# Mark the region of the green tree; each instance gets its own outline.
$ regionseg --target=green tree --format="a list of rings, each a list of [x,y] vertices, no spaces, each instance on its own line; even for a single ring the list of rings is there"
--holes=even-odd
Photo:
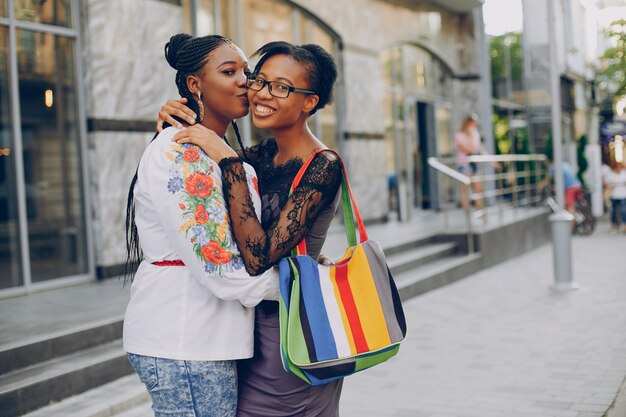
[[[500,82],[506,78],[506,56],[505,49],[508,48],[511,68],[511,80],[521,80],[523,75],[523,62],[521,40],[521,33],[517,32],[510,32],[506,34],[497,36],[490,37],[490,57],[492,81],[494,84],[494,92],[497,91],[495,87]]]
[[[600,58],[600,67],[597,73],[597,80],[600,87],[616,96],[621,96],[626,95],[626,20],[623,19],[612,22],[606,32],[611,42],[612,46],[607,49]]]

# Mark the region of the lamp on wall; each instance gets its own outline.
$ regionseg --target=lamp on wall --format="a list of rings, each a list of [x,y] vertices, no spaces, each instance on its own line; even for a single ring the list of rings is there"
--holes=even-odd
[[[44,93],[44,103],[47,108],[52,108],[54,100],[54,96],[53,91],[52,89],[46,89]]]

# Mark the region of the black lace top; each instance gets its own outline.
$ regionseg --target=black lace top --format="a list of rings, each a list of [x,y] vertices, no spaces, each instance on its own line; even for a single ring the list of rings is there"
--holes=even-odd
[[[221,161],[223,189],[231,220],[233,231],[247,270],[251,275],[257,275],[268,269],[286,255],[306,236],[309,255],[317,258],[338,201],[338,191],[341,180],[341,164],[337,157],[328,151],[317,154],[304,174],[298,186],[289,197],[289,192],[292,182],[304,162],[297,157],[277,166],[273,163],[278,149],[274,139],[269,139],[245,151],[246,161],[254,167],[259,179],[259,187],[262,203],[262,217],[260,223],[256,217],[249,194],[241,158],[227,158]],[[312,228],[322,214],[324,226]]]

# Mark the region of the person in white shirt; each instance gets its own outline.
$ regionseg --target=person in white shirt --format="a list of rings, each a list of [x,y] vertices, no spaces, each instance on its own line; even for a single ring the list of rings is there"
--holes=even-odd
[[[161,132],[145,150],[130,189],[127,210],[127,235],[128,265],[139,264],[132,283],[130,298],[124,318],[123,344],[131,364],[150,393],[155,416],[175,416],[222,417],[235,416],[237,405],[237,373],[235,360],[253,357],[254,307],[263,300],[276,300],[278,296],[277,272],[272,268],[257,277],[248,274],[232,234],[223,193],[220,167],[196,145],[179,145],[171,139],[181,129],[172,125]],[[244,53],[229,40],[220,36],[192,37],[184,33],[172,37],[165,48],[166,60],[177,71],[176,81],[180,94],[187,99],[202,125],[215,131],[223,137],[230,122],[248,114],[246,79],[250,69]],[[259,216],[261,204],[254,169],[246,164],[245,173],[254,207],[254,215]]]
[[[619,225],[621,219],[622,231],[626,234],[626,169],[622,164],[612,160],[610,166],[611,169],[604,172],[603,181],[606,188],[610,193],[611,207],[611,233],[614,234],[618,232]]]

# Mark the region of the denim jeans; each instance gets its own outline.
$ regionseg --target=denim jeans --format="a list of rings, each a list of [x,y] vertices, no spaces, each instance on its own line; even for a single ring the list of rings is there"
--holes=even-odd
[[[174,360],[137,355],[129,353],[128,359],[151,395],[152,401],[152,408],[156,417],[235,417],[237,404],[237,374],[235,361],[192,361]]]
[[[617,226],[619,223],[620,217],[622,222],[622,226],[626,226],[626,199],[611,199],[612,206],[611,217],[611,221],[612,225]]]

